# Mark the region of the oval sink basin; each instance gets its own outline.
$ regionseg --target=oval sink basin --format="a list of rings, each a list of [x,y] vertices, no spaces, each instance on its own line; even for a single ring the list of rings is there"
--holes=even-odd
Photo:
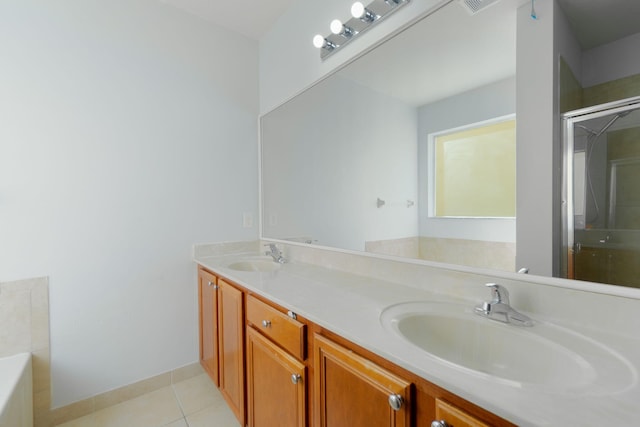
[[[561,392],[588,390],[592,393],[609,393],[626,389],[637,382],[637,374],[632,366],[618,354],[588,337],[567,329],[544,322],[536,322],[533,327],[521,327],[502,323],[473,314],[472,308],[457,304],[422,302],[411,302],[390,306],[381,313],[381,321],[384,327],[426,352],[430,356],[456,368],[506,384],[518,387],[530,387]]]
[[[274,271],[280,268],[281,264],[277,263],[270,259],[254,259],[252,260],[245,260],[232,263],[228,265],[228,268],[239,271],[262,272],[269,272]]]

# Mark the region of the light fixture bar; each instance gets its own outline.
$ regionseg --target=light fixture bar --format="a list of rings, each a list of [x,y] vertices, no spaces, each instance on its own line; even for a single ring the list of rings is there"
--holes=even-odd
[[[361,2],[357,1],[351,7],[351,17],[348,21],[344,23],[338,19],[332,21],[330,27],[331,32],[328,36],[316,35],[313,39],[313,45],[320,50],[320,56],[322,61],[334,53],[368,29],[400,8],[410,2],[410,0],[374,0],[366,6]]]

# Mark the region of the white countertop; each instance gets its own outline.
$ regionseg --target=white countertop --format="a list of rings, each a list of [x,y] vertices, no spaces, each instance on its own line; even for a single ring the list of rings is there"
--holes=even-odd
[[[630,375],[624,386],[612,392],[594,389],[578,390],[548,390],[535,387],[508,385],[485,376],[471,374],[441,361],[384,328],[380,320],[380,313],[390,305],[411,301],[430,301],[453,302],[474,305],[473,301],[456,299],[419,288],[352,274],[308,264],[293,262],[285,264],[277,271],[265,273],[237,271],[227,267],[235,262],[257,253],[195,257],[197,263],[230,280],[289,309],[435,384],[440,386],[485,409],[518,425],[527,426],[599,426],[604,425],[627,426],[640,425],[640,389],[637,378],[640,367],[640,339],[614,334],[607,331],[583,328],[577,332],[599,342],[628,362]],[[546,321],[533,313],[527,313],[539,321]],[[575,330],[575,322],[570,327]]]

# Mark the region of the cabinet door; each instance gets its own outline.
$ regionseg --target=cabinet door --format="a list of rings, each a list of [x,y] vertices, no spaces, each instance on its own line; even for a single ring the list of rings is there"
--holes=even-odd
[[[244,347],[243,292],[221,279],[218,279],[218,338],[220,365],[220,391],[239,421],[241,426],[244,426]]]
[[[218,349],[217,340],[218,335],[217,330],[217,278],[210,273],[202,269],[198,269],[199,295],[200,359],[201,364],[215,384],[219,386]]]
[[[323,427],[408,427],[410,423],[410,411],[408,407],[411,384],[381,367],[337,344],[316,334],[314,338],[314,412],[315,425]],[[394,400],[397,405],[396,409],[391,407],[390,398]]]
[[[247,331],[247,414],[249,427],[304,427],[306,423],[306,378],[304,365],[250,326]]]
[[[441,422],[443,426],[460,427],[489,427],[488,425],[460,409],[440,399],[436,399],[436,419]]]

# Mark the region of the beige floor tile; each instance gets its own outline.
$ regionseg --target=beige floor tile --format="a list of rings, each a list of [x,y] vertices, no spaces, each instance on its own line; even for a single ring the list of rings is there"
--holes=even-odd
[[[225,404],[224,399],[216,387],[207,374],[202,374],[180,382],[173,385],[177,397],[180,403],[184,415],[189,415],[213,405],[218,406]]]
[[[188,427],[240,427],[239,423],[231,411],[226,404],[216,406],[211,406],[203,410],[187,416]]]
[[[163,426],[183,418],[183,415],[176,399],[172,388],[168,386],[133,399],[101,410],[94,413],[94,427],[156,427]]]
[[[181,419],[171,423],[164,426],[162,427],[189,427],[187,424],[186,420],[184,419],[185,418]]]

